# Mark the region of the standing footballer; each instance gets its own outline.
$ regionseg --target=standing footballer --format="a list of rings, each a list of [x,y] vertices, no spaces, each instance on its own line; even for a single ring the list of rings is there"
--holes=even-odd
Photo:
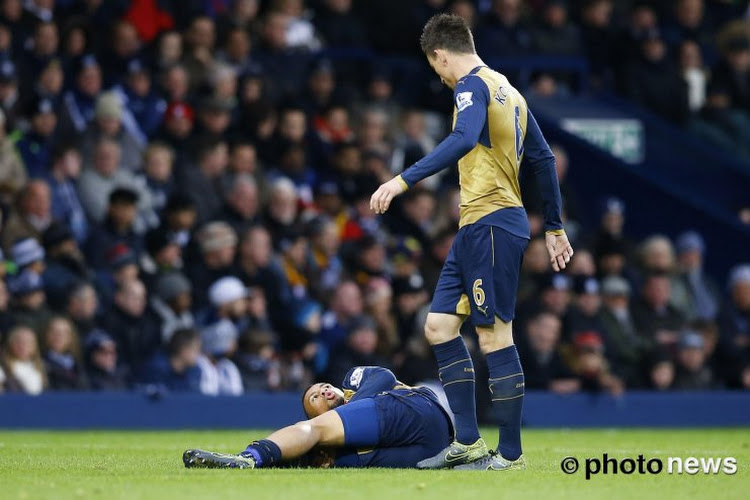
[[[425,327],[425,335],[432,346],[438,362],[440,379],[455,417],[455,441],[435,456],[419,462],[418,467],[428,469],[449,468],[487,470],[524,469],[525,461],[522,455],[520,431],[524,390],[524,376],[512,335],[517,288],[522,257],[530,237],[528,220],[522,204],[519,182],[520,165],[534,170],[543,198],[546,240],[552,266],[556,272],[565,268],[574,253],[561,222],[561,202],[554,157],[524,99],[503,75],[488,68],[476,53],[471,32],[464,20],[457,16],[441,14],[430,19],[424,28],[420,43],[429,63],[445,84],[454,90],[454,127],[452,133],[429,154],[398,176],[380,186],[371,199],[371,208],[377,213],[384,213],[394,198],[423,179],[458,162],[460,185],[460,227],[439,279]],[[476,328],[480,346],[489,366],[489,386],[500,433],[497,453],[489,451],[478,430],[475,402],[475,377],[472,361],[459,332],[460,326],[469,317]]]

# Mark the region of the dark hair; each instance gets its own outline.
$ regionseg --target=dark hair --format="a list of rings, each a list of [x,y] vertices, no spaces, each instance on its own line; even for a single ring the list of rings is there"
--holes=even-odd
[[[432,17],[425,25],[420,40],[420,44],[423,51],[428,57],[432,57],[434,50],[441,49],[456,53],[467,54],[473,54],[476,52],[473,38],[470,28],[464,19],[459,16],[448,14],[439,14]]]
[[[316,383],[309,385],[302,393],[301,399],[302,401],[302,408],[306,418],[310,419],[311,417],[308,413],[306,407],[306,394],[315,384]]]
[[[188,346],[199,339],[199,335],[196,330],[188,328],[176,330],[168,343],[167,349],[170,357],[175,356],[183,351]]]

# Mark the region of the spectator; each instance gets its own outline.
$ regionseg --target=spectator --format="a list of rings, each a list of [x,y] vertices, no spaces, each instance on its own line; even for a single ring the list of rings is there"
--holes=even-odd
[[[533,37],[531,31],[521,19],[521,2],[517,0],[492,0],[491,9],[487,16],[481,21],[477,27],[475,36],[477,49],[477,53],[484,57],[488,57],[492,54],[501,55],[521,55],[530,53],[533,49]]]
[[[185,39],[187,45],[184,57],[184,63],[190,77],[190,82],[193,87],[198,88],[205,83],[205,78],[208,73],[214,58],[213,55],[213,50],[216,39],[214,20],[207,16],[199,16],[193,19],[186,34]]]
[[[562,328],[560,319],[555,315],[547,311],[541,310],[529,319],[525,334],[518,340],[519,354],[527,374],[525,384],[528,389],[550,390],[559,393],[567,393],[579,391],[580,382],[567,367],[559,352],[560,341]]]
[[[612,0],[587,0],[583,5],[581,10],[582,38],[586,51],[587,58],[591,66],[594,87],[599,88],[611,85],[613,76],[611,68],[611,56],[616,45],[617,37],[612,23],[613,5]]]
[[[42,354],[48,381],[48,389],[53,390],[84,390],[88,388],[88,383],[82,363],[79,340],[71,322],[62,316],[56,316],[51,319],[46,328],[42,337]]]
[[[338,228],[335,222],[325,217],[319,217],[308,225],[310,237],[310,245],[308,259],[312,267],[310,284],[313,297],[321,301],[331,293],[340,281],[344,270],[342,261],[339,257],[341,241]]]
[[[66,311],[67,315],[72,321],[81,338],[85,339],[97,326],[97,313],[99,301],[94,288],[90,283],[79,283],[70,292],[66,306]]]
[[[26,238],[16,241],[13,245],[11,251],[11,256],[14,263],[20,271],[27,270],[32,271],[41,276],[44,272],[46,268],[45,261],[45,250],[35,238]]]
[[[121,94],[110,91],[99,95],[96,101],[95,113],[93,122],[88,126],[83,138],[82,151],[85,163],[92,163],[93,157],[96,153],[96,147],[104,137],[117,143],[120,149],[119,167],[132,174],[140,169],[143,150],[145,146],[145,138],[138,139],[125,125],[126,120],[134,121],[133,117],[128,112],[126,115]]]
[[[739,380],[750,365],[750,264],[741,264],[733,268],[729,277],[729,287],[730,297],[723,307],[718,321],[720,333],[717,351],[722,366],[726,367],[725,372],[730,385],[735,387],[742,384],[747,385],[744,380]]]
[[[280,264],[274,257],[270,236],[267,230],[261,226],[255,226],[247,231],[244,235],[240,247],[238,259],[239,275],[246,285],[261,289],[265,298],[268,302],[269,319],[275,331],[283,335],[289,334],[294,328],[289,312],[297,310],[298,305],[289,287]]]
[[[295,232],[298,214],[297,207],[297,197],[296,190],[293,183],[288,179],[284,178],[280,178],[272,183],[270,196],[268,210],[264,218],[264,224],[271,234],[275,249],[279,247],[280,243],[283,238],[289,234]]]
[[[422,309],[429,303],[429,295],[426,289],[424,280],[420,274],[416,273],[409,276],[394,280],[393,284],[394,308],[395,317],[397,322],[398,332],[401,344],[403,345],[412,337],[421,333],[422,313]]]
[[[573,56],[582,53],[580,34],[578,28],[569,21],[567,6],[565,0],[554,0],[547,4],[543,11],[542,20],[533,30],[533,36],[535,49],[547,54]]]
[[[94,331],[86,341],[85,348],[87,375],[92,391],[121,391],[128,388],[126,367],[118,363],[117,345],[104,331]]]
[[[180,170],[177,179],[177,188],[183,193],[191,197],[196,206],[197,213],[199,222],[208,222],[220,209],[222,204],[223,192],[220,180],[227,166],[228,160],[227,144],[223,141],[210,141],[201,146],[197,154],[198,164]]]
[[[280,384],[279,368],[278,363],[274,360],[275,354],[273,346],[273,335],[263,330],[248,330],[239,336],[238,343],[238,348],[233,360],[240,372],[244,389],[249,392],[255,390],[276,389]]]
[[[64,130],[65,139],[79,139],[85,132],[89,124],[93,121],[95,116],[96,100],[102,88],[102,80],[101,69],[97,60],[93,54],[86,54],[77,58],[73,65],[73,72],[75,79],[74,87],[65,93],[63,99],[63,107],[60,118],[60,130]]]
[[[31,328],[24,326],[16,326],[7,333],[3,351],[2,364],[6,379],[6,386],[12,391],[17,391],[36,396],[46,389],[47,381],[35,333]]]
[[[88,260],[94,268],[101,269],[105,263],[101,250],[110,248],[119,243],[127,245],[137,256],[141,254],[143,247],[143,236],[137,233],[135,228],[139,193],[126,187],[118,187],[109,193],[109,203],[106,216],[102,222],[94,229],[87,243],[87,252]]]
[[[668,120],[681,125],[687,120],[689,111],[688,104],[687,86],[676,67],[668,56],[666,44],[657,31],[651,31],[645,37],[641,44],[641,51],[638,58],[632,63],[627,73],[626,93],[630,99]]]
[[[165,352],[160,352],[154,356],[143,371],[142,376],[142,383],[151,384],[163,389],[174,392],[189,392],[200,393],[202,372],[198,364],[201,353],[200,335],[194,329],[177,329],[169,340]]]
[[[678,333],[684,325],[685,320],[682,314],[669,303],[671,292],[671,282],[667,275],[662,273],[646,276],[639,299],[634,303],[632,308],[633,320],[639,333],[647,338],[653,347],[673,347],[677,343]]]
[[[8,281],[8,290],[11,296],[11,314],[13,323],[31,328],[40,337],[52,314],[48,308],[44,291],[44,284],[41,276],[32,270],[27,269],[12,277]]]
[[[136,192],[145,205],[146,197],[136,189],[136,183],[133,174],[121,168],[120,160],[121,154],[121,149],[118,143],[108,138],[101,138],[96,145],[92,164],[83,170],[78,183],[78,191],[81,202],[89,217],[96,222],[101,222],[106,218],[110,194],[117,188],[126,188]]]
[[[208,395],[228,395],[237,396],[243,394],[242,378],[238,369],[231,359],[237,349],[237,329],[229,319],[223,319],[203,329],[201,335],[203,350],[207,357],[199,359],[199,365],[203,374],[203,379],[201,383],[201,392]]]
[[[206,313],[200,322],[206,326],[223,321],[229,321],[234,326],[235,330],[240,331],[248,326],[248,311],[247,307],[248,291],[246,287],[238,278],[231,276],[226,276],[213,283],[208,290],[208,295],[210,303],[210,308]]]
[[[704,0],[679,0],[675,2],[674,15],[666,24],[665,29],[665,39],[672,48],[678,47],[680,43],[689,40],[696,42],[702,49],[704,56],[709,57],[713,55],[710,49],[713,37],[712,30],[707,18]]]
[[[147,66],[140,59],[134,59],[127,65],[127,75],[123,83],[115,89],[123,105],[122,126],[138,143],[142,147],[146,145],[149,138],[155,134],[162,120],[167,104],[165,100],[158,96],[152,87],[152,78]]]
[[[211,284],[222,277],[233,274],[234,268],[234,260],[237,249],[237,235],[229,225],[220,221],[215,221],[207,224],[200,229],[197,235],[197,243],[199,247],[200,255],[190,261],[186,267],[187,274],[193,286],[194,307],[201,308],[208,304],[207,295],[207,290]]]
[[[679,236],[677,240],[678,263],[681,273],[680,277],[686,290],[687,296],[687,306],[684,310],[689,319],[696,318],[707,320],[714,320],[718,313],[719,301],[719,295],[717,286],[707,274],[703,268],[705,245],[703,238],[698,232],[688,231]]]
[[[645,383],[642,377],[650,343],[636,328],[631,312],[630,303],[631,287],[625,279],[615,276],[611,276],[604,279],[602,283],[602,291],[603,303],[600,316],[604,332],[604,339],[608,358],[618,370],[628,387],[638,387]]]
[[[162,230],[166,231],[180,247],[181,249],[185,249],[191,241],[191,234],[197,222],[197,213],[196,206],[190,197],[178,194],[169,197],[163,212],[162,217],[163,225]]]
[[[670,390],[673,387],[675,379],[675,367],[673,362],[669,356],[662,354],[652,363],[650,370],[650,388],[660,391]]]
[[[329,351],[333,351],[337,349],[347,337],[354,320],[363,314],[363,303],[360,289],[353,281],[343,281],[338,286],[334,292],[328,310],[323,314],[322,321],[322,329],[320,335],[320,339],[323,344]]]
[[[151,202],[151,212],[145,215],[145,221],[148,227],[157,227],[160,221],[159,217],[160,213],[165,207],[170,196],[175,189],[174,176],[173,177],[175,156],[171,148],[162,142],[152,142],[145,148],[143,162],[143,172],[137,176],[137,183],[144,185]]]
[[[387,367],[391,364],[384,358],[377,354],[377,342],[378,338],[374,323],[368,318],[360,318],[352,324],[345,343],[332,356],[332,363],[328,371],[326,379],[334,380],[343,379],[347,372],[353,366],[382,366]]]
[[[680,390],[710,390],[717,386],[710,368],[706,365],[706,361],[703,338],[698,333],[691,331],[682,332],[678,345],[677,360],[673,388]]]
[[[51,195],[49,187],[43,180],[32,180],[19,192],[16,202],[15,207],[3,229],[3,246],[7,252],[16,241],[26,238],[33,238],[40,241],[42,232],[52,223],[53,219],[51,212]]]
[[[92,280],[94,275],[89,269],[86,261],[71,231],[65,226],[55,222],[44,232],[43,240],[46,257],[45,269],[42,275],[45,286],[45,291],[52,308],[59,310],[64,308],[67,295],[76,284]]]
[[[565,319],[566,338],[573,338],[576,332],[587,331],[594,331],[603,336],[605,332],[600,313],[602,302],[600,284],[596,278],[583,276],[574,278],[572,287],[574,295],[573,302]]]
[[[243,174],[234,177],[233,181],[225,197],[225,201],[223,209],[217,214],[218,218],[228,223],[234,230],[238,234],[242,234],[250,227],[259,222],[260,200],[260,196],[256,182],[252,176],[247,174]]]
[[[54,136],[57,125],[57,116],[55,112],[55,104],[51,99],[43,97],[33,97],[27,105],[27,115],[30,120],[30,128],[16,144],[17,149],[25,165],[28,176],[34,178],[43,178],[48,175],[54,144]]]
[[[179,271],[183,268],[182,249],[171,234],[160,227],[150,230],[145,236],[144,240],[145,250],[139,260],[140,271],[144,281],[147,286],[153,285],[161,274],[167,273],[175,271]]]
[[[155,348],[150,342],[152,338],[148,335],[149,322],[146,316],[147,298],[146,289],[142,282],[136,279],[132,279],[118,284],[109,313],[102,318],[102,326],[108,337],[116,344],[118,351],[117,361],[124,366],[138,369],[152,355]]]
[[[57,147],[53,153],[51,167],[46,180],[50,187],[51,193],[51,213],[53,218],[68,225],[79,245],[85,244],[89,233],[89,223],[76,188],[76,183],[81,171],[82,160],[79,151],[71,144],[65,144]]]
[[[181,273],[173,272],[161,276],[156,282],[147,312],[148,324],[143,333],[143,340],[148,352],[152,354],[161,346],[166,346],[176,331],[194,328],[194,319],[191,312],[192,300],[192,286],[189,280]]]
[[[9,131],[7,126],[5,114],[0,107],[0,199],[5,203],[11,202],[22,188],[26,182],[27,176],[22,160],[18,154],[12,141],[8,136]]]
[[[582,390],[600,392],[605,391],[617,396],[623,393],[625,387],[621,379],[612,373],[604,355],[604,344],[600,336],[595,332],[579,332],[573,340],[573,353],[572,364],[573,370],[580,380]]]
[[[139,278],[139,271],[137,257],[127,245],[123,243],[117,243],[104,252],[106,266],[96,272],[96,284],[101,306],[103,310],[109,310],[113,302],[113,296],[117,287],[126,282]]]

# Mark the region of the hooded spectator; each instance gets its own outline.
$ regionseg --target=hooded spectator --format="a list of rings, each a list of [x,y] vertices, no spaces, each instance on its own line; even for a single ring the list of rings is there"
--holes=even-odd
[[[90,334],[85,343],[85,352],[87,376],[92,391],[121,391],[128,388],[128,371],[123,365],[119,363],[117,346],[113,339],[104,331],[96,330]]]
[[[202,347],[206,357],[199,362],[203,375],[202,393],[210,395],[230,395],[237,396],[243,394],[242,378],[238,369],[231,359],[237,349],[237,342],[238,332],[231,320],[223,319],[203,329],[201,333]]]
[[[40,336],[51,315],[46,299],[43,280],[41,276],[32,270],[26,269],[8,279],[8,291],[11,296],[11,313],[14,324],[27,326],[33,329]]]
[[[156,282],[153,294],[149,303],[148,316],[149,325],[144,331],[144,336],[148,337],[145,341],[147,345],[151,346],[152,352],[160,346],[166,346],[176,331],[182,329],[188,329],[194,327],[194,321],[191,311],[192,300],[191,296],[192,284],[182,273],[174,272],[160,276]]]

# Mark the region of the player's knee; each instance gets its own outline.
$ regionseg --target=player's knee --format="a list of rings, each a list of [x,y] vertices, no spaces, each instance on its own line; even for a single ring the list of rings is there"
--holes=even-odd
[[[458,335],[458,331],[453,331],[449,329],[437,319],[428,315],[424,328],[424,333],[426,338],[431,345],[447,342],[449,341]]]

